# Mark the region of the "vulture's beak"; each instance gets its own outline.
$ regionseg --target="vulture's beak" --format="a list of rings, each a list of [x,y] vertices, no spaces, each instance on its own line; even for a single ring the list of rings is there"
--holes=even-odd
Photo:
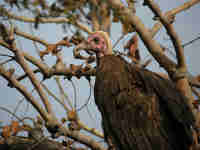
[[[86,41],[84,41],[82,42],[75,47],[73,51],[73,54],[75,58],[79,58],[80,60],[81,56],[80,51],[82,50],[86,51],[89,55],[93,55],[96,51],[97,50],[92,49],[91,45]]]

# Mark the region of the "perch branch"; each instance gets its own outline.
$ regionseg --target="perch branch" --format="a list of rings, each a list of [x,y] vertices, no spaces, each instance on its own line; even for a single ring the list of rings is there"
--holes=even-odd
[[[68,136],[75,140],[76,140],[81,141],[79,140],[80,138],[82,143],[95,150],[106,150],[106,148],[105,148],[99,143],[95,141],[90,137],[80,133],[81,132],[75,131],[70,132],[68,129],[63,126],[60,128],[60,132],[63,133],[64,133],[65,136]]]

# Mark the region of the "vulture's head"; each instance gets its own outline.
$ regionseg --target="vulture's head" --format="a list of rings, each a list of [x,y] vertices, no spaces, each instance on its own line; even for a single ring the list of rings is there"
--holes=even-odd
[[[88,52],[89,53],[95,53],[97,57],[97,59],[100,57],[107,55],[111,55],[112,53],[112,48],[111,41],[108,34],[106,32],[100,31],[96,31],[98,32],[95,32],[90,35],[89,36],[86,41],[83,42],[76,46],[74,50],[74,55],[75,55],[79,54],[80,50],[84,50]]]

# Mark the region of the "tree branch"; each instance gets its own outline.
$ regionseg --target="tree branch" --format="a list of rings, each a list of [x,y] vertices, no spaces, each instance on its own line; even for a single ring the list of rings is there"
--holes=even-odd
[[[164,16],[168,17],[167,18],[171,16],[173,16],[177,14],[190,8],[196,4],[200,2],[199,0],[191,0],[187,2],[186,2],[182,5],[169,11],[164,14]],[[156,23],[150,31],[152,35],[152,37],[154,37],[158,31],[162,28],[162,24],[160,21]]]
[[[3,66],[0,66],[0,73],[6,80],[10,82],[10,85],[14,87],[25,97],[27,101],[31,103],[32,105],[39,113],[44,119],[47,119],[47,113],[37,101],[32,95],[32,94],[27,91],[27,88],[22,85],[10,72],[5,70]]]
[[[40,97],[43,102],[48,113],[53,114],[52,108],[50,102],[49,104],[48,98],[44,92],[40,84],[40,83],[33,72],[25,61],[24,57],[24,53],[19,50],[16,46],[13,40],[13,43],[10,45],[8,45],[8,49],[14,53],[16,57],[16,60],[20,65],[23,69],[24,71],[28,76],[32,83],[36,89],[36,90],[40,96]]]
[[[5,15],[10,19],[16,20],[21,22],[25,22],[32,23],[38,22],[38,20],[34,18],[31,18],[23,16],[18,16],[8,11],[4,8],[0,8],[3,9],[4,13],[2,14]],[[39,23],[45,24],[46,23],[55,23],[57,24],[70,23],[70,20],[66,18],[42,18],[42,16],[39,20]],[[74,25],[86,32],[90,34],[92,33],[90,29],[86,26],[83,24],[79,22],[76,22],[72,25]]]
[[[181,44],[181,42],[172,24],[168,18],[163,15],[158,5],[152,0],[145,0],[145,2],[155,15],[156,16],[160,19],[161,23],[163,24],[166,29],[168,34],[170,37],[175,49],[176,53],[176,57],[178,62],[178,67],[177,65],[178,69],[181,69],[185,74],[187,71],[186,63],[184,55],[184,50]]]
[[[176,71],[176,69],[177,65],[165,55],[162,49],[158,43],[154,40],[153,40],[150,32],[149,31],[142,22],[136,15],[123,5],[123,3],[119,0],[114,0],[116,1],[110,0],[108,2],[113,11],[118,11],[119,15],[120,15],[119,18],[122,22],[130,23],[138,33],[143,41],[148,50],[161,66],[162,67],[164,67],[170,75],[170,76],[174,74]]]
[[[174,48],[176,52],[176,56],[178,64],[177,67],[176,71],[171,77],[176,83],[177,89],[178,89],[187,97],[189,101],[190,107],[193,111],[195,110],[193,105],[194,99],[194,97],[192,93],[191,88],[188,81],[187,77],[187,68],[185,59],[184,54],[184,50],[182,46],[181,42],[177,34],[176,33],[174,28],[172,24],[162,13],[158,5],[152,0],[145,0],[145,4],[149,5],[148,6],[159,19],[166,29],[168,34],[170,37],[173,44]]]
[[[41,39],[37,37],[27,33],[21,31],[17,28],[16,27],[14,31],[16,35],[20,36],[25,38],[39,43],[45,46],[48,46],[50,44],[44,40]]]

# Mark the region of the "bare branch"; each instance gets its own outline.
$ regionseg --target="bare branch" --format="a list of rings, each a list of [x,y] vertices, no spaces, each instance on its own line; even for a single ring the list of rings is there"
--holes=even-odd
[[[14,31],[16,35],[21,36],[25,38],[39,43],[45,46],[48,46],[48,43],[46,41],[39,38],[30,34],[20,31],[21,30],[17,28],[16,27]]]
[[[100,27],[98,15],[97,11],[98,13],[98,9],[97,5],[92,5],[91,12],[90,11],[91,15],[90,13],[92,23],[93,31],[97,31],[100,30]]]
[[[27,101],[31,103],[33,107],[37,110],[44,119],[47,119],[47,113],[37,101],[32,95],[32,94],[28,92],[26,86],[25,88],[22,84],[21,85],[19,81],[17,81],[15,77],[3,68],[3,66],[0,66],[0,73],[6,80],[10,82],[10,84],[14,87],[25,97]]]
[[[172,42],[175,49],[177,61],[178,62],[176,72],[170,77],[176,82],[176,86],[182,93],[184,95],[188,98],[188,103],[191,109],[196,116],[196,111],[193,105],[194,99],[194,95],[193,97],[192,91],[187,78],[187,70],[186,61],[184,55],[184,50],[181,44],[181,42],[172,24],[169,19],[166,18],[162,13],[158,5],[152,0],[145,0],[145,4],[149,5],[148,6],[153,12],[160,20],[166,29],[168,34],[170,37]]]
[[[200,2],[199,0],[191,0],[187,2],[186,2],[182,5],[167,12],[165,14],[166,17],[175,16],[177,14],[190,8],[196,4]],[[162,28],[162,24],[161,22],[157,22],[150,31],[152,35],[152,37],[154,37],[158,31]]]
[[[79,139],[81,139],[81,141],[82,143],[90,147],[95,150],[106,150],[106,148],[105,148],[99,143],[95,141],[90,137],[80,133],[81,132],[76,131],[70,132],[67,128],[63,127],[60,128],[61,133],[64,133],[65,136],[68,136],[74,139],[74,140],[80,141]]]
[[[191,44],[200,39],[200,36],[196,37],[196,38],[191,40],[191,41],[187,42],[181,46],[183,46],[183,48]]]
[[[63,94],[63,103],[64,103],[65,98],[68,103],[71,109],[73,108],[72,103],[66,93],[65,93],[60,81],[60,78],[59,77],[55,77],[55,80],[57,84],[60,91],[61,97]]]
[[[100,29],[103,31],[108,32],[106,33],[110,34],[111,22],[111,14],[110,10],[106,1],[102,1],[100,5],[100,15],[101,19],[99,19],[104,21],[101,21],[101,25]]]
[[[100,132],[94,128],[90,128],[84,124],[79,120],[76,122],[79,124],[81,128],[97,136],[101,138],[105,138],[104,137],[103,133]]]
[[[46,109],[48,113],[53,114],[52,107],[51,109],[51,105],[48,100],[48,99],[41,86],[40,83],[36,77],[36,76],[25,61],[24,57],[24,53],[19,50],[16,46],[14,42],[13,42],[11,46],[7,45],[9,49],[10,50],[15,54],[16,58],[16,60],[20,65],[23,69],[25,73],[27,73],[28,76],[32,83],[36,89],[36,90],[40,96],[42,101],[43,101],[43,105],[44,104]]]
[[[165,27],[167,31],[167,32],[171,39],[174,46],[176,52],[176,56],[178,61],[178,65],[179,69],[182,69],[180,70],[186,72],[187,69],[184,55],[184,50],[181,44],[181,42],[172,24],[169,19],[166,18],[162,13],[158,5],[152,0],[145,0],[145,5],[146,3],[149,7],[157,17],[159,17],[160,20]]]
[[[2,110],[10,114],[14,117],[19,121],[24,123],[24,120],[23,120],[14,113],[7,108],[0,106],[0,110]]]
[[[120,20],[123,22],[129,23],[133,26],[140,36],[148,50],[152,55],[158,62],[161,66],[165,68],[170,75],[174,74],[176,70],[176,64],[165,55],[162,49],[158,43],[156,43],[156,41],[152,39],[151,33],[149,31],[144,25],[140,19],[136,15],[123,5],[123,3],[119,0],[114,0],[116,1],[109,0],[109,2],[108,2],[110,6],[114,11],[118,11]]]
[[[5,10],[4,11],[5,13],[3,14],[10,18],[11,19],[16,20],[21,22],[25,22],[32,23],[38,22],[38,20],[35,19],[37,18],[31,18],[23,16],[18,16],[8,11],[4,8],[0,8]],[[39,23],[45,24],[46,23],[55,23],[57,24],[70,23],[70,20],[66,18],[42,18],[42,17],[39,19]],[[76,22],[72,25],[74,25],[86,32],[90,34],[92,33],[90,29],[86,26],[83,24],[79,22]]]

